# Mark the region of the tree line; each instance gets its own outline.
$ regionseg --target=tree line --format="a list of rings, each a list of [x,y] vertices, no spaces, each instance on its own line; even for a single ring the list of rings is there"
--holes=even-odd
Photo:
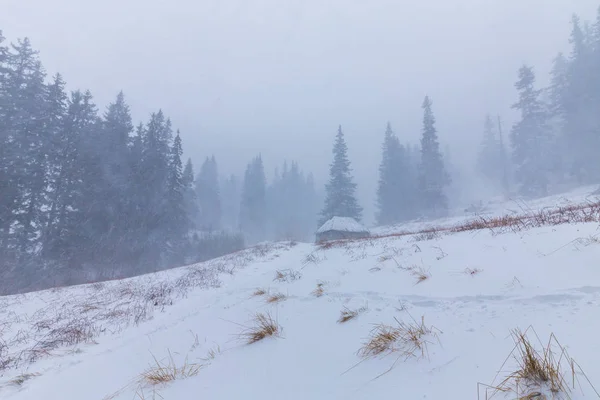
[[[573,16],[570,38],[571,50],[569,56],[559,52],[553,62],[550,86],[543,88],[537,88],[534,68],[526,64],[519,68],[514,86],[517,93],[515,102],[510,106],[518,112],[518,118],[505,137],[500,117],[484,116],[482,137],[475,168],[480,177],[492,185],[496,192],[507,198],[514,196],[529,198],[539,197],[584,184],[597,184],[600,180],[600,157],[596,156],[600,148],[600,8],[595,22],[582,22],[578,16]],[[426,97],[423,104],[423,120],[420,144],[416,146],[401,143],[388,123],[384,135],[377,193],[377,223],[381,225],[393,224],[417,218],[447,216],[449,188],[453,180],[448,170],[448,155],[441,152],[430,98]],[[350,163],[347,158],[347,148],[340,128],[334,147],[334,161],[331,166],[325,206],[321,213],[320,223],[334,215],[352,217],[360,221],[363,209],[358,205],[355,195],[356,184],[352,182]]]
[[[215,155],[205,159],[196,175],[191,159],[182,161],[183,145],[179,132],[161,109],[151,114],[147,120],[134,124],[123,92],[104,110],[99,110],[90,91],[68,90],[60,73],[49,78],[28,38],[8,44],[0,32],[0,279],[21,288],[34,288],[139,274],[218,256],[264,240],[313,240],[315,228],[333,216],[363,218],[341,125],[335,137],[328,179],[322,197],[311,173],[304,172],[296,161],[283,162],[268,183],[261,154],[251,159],[242,175],[221,176]],[[542,196],[564,187],[599,182],[600,160],[595,154],[600,142],[600,10],[595,24],[573,17],[570,55],[559,54],[554,61],[549,88],[537,88],[533,67],[525,65],[517,71],[515,109],[520,116],[505,136],[499,118],[485,115],[476,171],[503,195]],[[382,226],[420,218],[447,216],[452,185],[458,180],[449,163],[447,150],[442,153],[431,99],[427,95],[422,104],[422,134],[418,144],[407,143],[388,125],[383,132],[376,200],[376,222]]]

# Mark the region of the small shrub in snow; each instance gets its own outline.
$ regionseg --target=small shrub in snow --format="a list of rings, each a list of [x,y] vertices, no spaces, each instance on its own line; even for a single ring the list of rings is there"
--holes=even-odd
[[[312,295],[316,297],[320,297],[324,295],[324,287],[325,283],[324,282],[320,282],[318,283],[317,284],[317,288],[311,292]]]
[[[252,320],[253,325],[243,330],[239,336],[245,343],[252,344],[262,340],[268,337],[277,337],[280,335],[282,328],[272,317],[269,313],[264,314],[262,313],[257,313]]]
[[[9,385],[18,386],[22,386],[26,381],[30,380],[35,377],[40,376],[40,374],[38,373],[24,373],[17,376],[9,381]]]
[[[531,330],[539,341],[539,336],[531,327],[524,332],[518,329],[512,330],[512,337],[515,343],[515,347],[499,370],[506,370],[508,361],[512,358],[515,363],[515,370],[511,373],[499,384],[486,385],[486,397],[491,389],[491,396],[502,393],[516,396],[520,399],[541,399],[545,397],[561,400],[572,400],[571,394],[576,385],[581,387],[576,376],[584,376],[589,381],[577,363],[571,358],[566,350],[552,333],[545,347],[541,342],[536,346],[529,338],[527,331]],[[592,385],[592,389],[600,399],[600,396]]]
[[[268,293],[266,289],[260,288],[259,288],[255,290],[252,295],[256,297],[258,297],[266,295]]]
[[[221,350],[220,346],[217,345],[216,347],[212,348],[207,352],[207,356],[202,360],[206,361],[210,361],[215,359],[217,355],[221,354]]]
[[[173,358],[170,352],[167,362],[162,362],[154,358],[154,364],[141,374],[140,380],[140,384],[144,384],[153,386],[167,383],[177,379],[182,379],[197,375],[202,367],[202,364],[190,364],[185,360],[182,366],[178,367]]]
[[[300,272],[289,269],[285,270],[277,270],[275,274],[274,281],[283,282],[292,282],[301,279],[302,276]]]
[[[270,295],[266,298],[266,302],[269,303],[276,303],[284,300],[287,298],[286,295],[285,295],[281,293],[275,293]]]
[[[535,346],[529,338],[526,332],[516,329],[511,334],[516,345],[500,369],[504,370],[511,357],[515,363],[515,370],[511,373],[499,384],[486,385],[486,392],[491,390],[493,395],[497,393],[510,393],[520,399],[531,399],[545,398],[541,396],[551,395],[553,399],[571,399],[571,392],[575,384],[576,374],[581,371],[576,371],[576,363],[569,355],[566,350],[558,341],[552,333],[547,344]]]
[[[466,268],[464,271],[465,274],[472,276],[474,276],[482,272],[482,270],[477,268],[471,269],[473,268]]]
[[[367,310],[367,308],[366,307],[362,307],[358,309],[354,310],[348,309],[347,307],[343,307],[345,308],[341,311],[341,314],[337,322],[341,324],[349,321],[355,318],[359,315]]]
[[[415,279],[415,284],[418,284],[423,282],[432,277],[431,276],[431,275],[425,268],[414,265],[409,267],[405,267],[396,262],[399,268],[410,273]]]
[[[400,357],[410,358],[414,357],[419,358],[427,357],[429,340],[433,337],[437,338],[437,330],[433,327],[426,327],[423,316],[420,322],[415,321],[409,322],[401,322],[396,319],[397,325],[393,326],[383,324],[379,324],[372,330],[368,339],[358,353],[362,358],[367,358],[379,355],[385,353],[400,352]]]

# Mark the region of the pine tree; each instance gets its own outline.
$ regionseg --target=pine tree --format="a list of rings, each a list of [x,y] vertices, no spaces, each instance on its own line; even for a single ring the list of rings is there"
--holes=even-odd
[[[247,167],[245,174],[241,197],[240,212],[240,230],[245,234],[248,239],[247,241],[251,243],[259,242],[265,239],[266,235],[266,180],[262,158],[259,154]]]
[[[319,226],[335,216],[353,218],[359,222],[362,217],[362,207],[359,206],[355,196],[356,187],[351,174],[350,162],[347,155],[347,148],[341,126],[339,126],[335,142],[333,148],[333,161],[330,165],[329,181],[326,185],[326,194],[325,205],[320,214]]]
[[[123,257],[123,253],[127,253],[130,247],[129,238],[129,194],[130,184],[129,179],[131,175],[130,168],[130,146],[132,139],[133,125],[129,107],[126,103],[123,92],[119,92],[115,101],[108,106],[102,121],[101,137],[98,138],[98,146],[95,151],[100,157],[99,161],[102,166],[102,181],[98,183],[103,186],[98,189],[103,193],[103,201],[102,210],[98,213],[107,223],[97,228],[107,233],[103,244],[105,252],[114,256],[115,260]]]
[[[297,162],[292,161],[289,168],[286,160],[284,161],[281,175],[277,167],[275,176],[267,192],[269,236],[275,240],[302,240],[309,239],[314,232],[314,226],[312,222],[317,214],[315,210],[316,196],[314,189],[314,182],[312,176],[306,179]]]
[[[200,211],[198,225],[200,230],[211,231],[219,229],[221,225],[221,202],[219,188],[217,160],[215,159],[214,154],[211,158],[207,157],[203,164],[199,173],[196,179],[196,194],[198,201]]]
[[[183,152],[182,147],[182,143],[179,131],[177,131],[170,153],[169,164],[169,171],[167,200],[167,236],[168,240],[167,257],[171,265],[177,265],[183,262],[184,249],[186,245],[186,236],[190,227],[187,210],[185,196],[185,192],[186,188],[183,173],[183,167],[181,157]]]
[[[486,115],[484,123],[483,136],[477,162],[478,170],[484,178],[486,178],[496,189],[503,189],[504,163],[503,159],[504,155],[504,150],[499,137],[499,134],[496,129],[496,125],[493,121],[490,115]]]
[[[378,212],[376,216],[377,221],[379,225],[389,224],[393,224],[410,219],[413,213],[413,201],[412,194],[414,190],[412,183],[412,179],[409,150],[400,144],[399,140],[394,134],[390,124],[388,123],[385,134],[382,149],[382,160],[379,169],[379,180],[377,192],[377,202]]]
[[[569,63],[566,86],[562,92],[562,110],[564,114],[564,129],[566,146],[569,150],[570,172],[580,184],[597,181],[600,177],[600,162],[595,151],[600,145],[600,137],[597,133],[600,128],[600,117],[597,110],[600,105],[600,94],[595,90],[594,83],[597,79],[597,69],[594,65],[593,53],[591,43],[591,34],[581,23],[577,16],[573,16],[572,23],[572,30],[570,40],[572,47]]]
[[[435,125],[435,118],[432,111],[432,103],[427,95],[422,105],[424,111],[423,122],[423,128],[421,142],[421,159],[419,169],[419,198],[422,212],[428,216],[442,216],[447,213],[448,201],[443,189],[452,182],[444,166],[444,162],[439,147],[437,132]]]
[[[44,134],[46,112],[46,87],[44,83],[45,73],[38,58],[38,53],[32,48],[28,39],[23,39],[12,45],[7,55],[8,78],[7,83],[7,108],[5,129],[10,139],[8,149],[10,158],[8,164],[12,171],[14,189],[9,189],[8,196],[17,195],[13,199],[12,227],[20,255],[29,257],[38,243],[38,234],[43,222],[42,209],[46,186],[46,158],[47,138]]]
[[[143,228],[145,241],[143,245],[143,261],[149,265],[159,266],[162,254],[166,251],[165,241],[168,231],[168,215],[167,211],[168,203],[168,190],[170,155],[170,145],[172,138],[172,129],[170,120],[166,118],[160,109],[157,113],[153,113],[144,131],[140,182],[145,193],[141,207],[144,213],[144,218],[141,222]]]
[[[513,148],[513,157],[516,167],[515,179],[520,185],[519,190],[522,195],[529,196],[542,196],[548,194],[548,186],[549,162],[548,158],[549,144],[549,131],[545,106],[540,99],[540,90],[535,89],[535,75],[532,68],[527,66],[521,66],[518,74],[519,78],[515,85],[519,93],[519,101],[511,107],[521,112],[521,119],[513,127],[511,133],[511,141]]]
[[[195,228],[199,215],[198,201],[196,195],[194,175],[192,160],[188,158],[184,169],[183,174],[184,197],[185,202],[186,206],[186,212],[191,222],[191,227]]]

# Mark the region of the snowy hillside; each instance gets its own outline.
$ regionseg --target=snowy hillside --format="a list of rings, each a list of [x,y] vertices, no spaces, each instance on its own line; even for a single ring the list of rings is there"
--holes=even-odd
[[[598,320],[600,301],[600,208],[588,187],[564,196],[551,198],[522,207],[514,203],[494,206],[483,218],[474,216],[374,230],[382,237],[322,245],[286,243],[267,244],[203,264],[125,280],[0,298],[0,398],[13,400],[150,399],[345,399],[516,399],[515,393],[501,393],[484,385],[518,390],[521,397],[539,390],[551,398],[599,398],[592,386],[600,387]],[[542,363],[538,372],[549,379],[542,387],[523,388],[528,379],[502,381],[519,370],[519,328],[535,348]],[[264,338],[255,329],[258,314],[273,332]],[[556,357],[544,367],[544,348],[549,342]],[[492,219],[515,208],[512,218]],[[564,391],[552,394],[548,387],[553,385]]]

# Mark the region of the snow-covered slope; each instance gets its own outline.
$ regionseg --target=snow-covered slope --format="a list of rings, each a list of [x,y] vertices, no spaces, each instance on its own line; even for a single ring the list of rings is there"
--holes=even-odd
[[[487,398],[484,384],[497,385],[519,365],[509,356],[515,347],[513,329],[529,330],[532,343],[547,343],[552,333],[576,361],[567,368],[569,385],[573,366],[577,385],[571,394],[572,399],[596,398],[592,385],[600,386],[598,323],[600,299],[600,237],[597,222],[545,226],[501,233],[502,229],[395,236],[322,246],[288,243],[266,245],[208,263],[121,281],[0,298],[0,358],[10,366],[0,373],[0,398],[13,400],[38,399],[243,399],[464,399]],[[423,327],[422,351],[398,340],[392,350],[364,358],[364,346],[377,331],[378,324],[386,324],[398,334],[400,324]],[[248,345],[243,336],[257,313],[270,314],[281,328],[280,334]],[[141,377],[157,362],[189,368],[173,381],[153,386]],[[591,190],[580,191],[566,196],[573,201],[583,201]],[[338,323],[342,311],[358,311],[354,318]],[[540,208],[558,204],[558,197],[536,204]],[[460,221],[456,219],[437,222],[442,225]],[[393,228],[380,229],[380,233],[392,233]],[[517,398],[496,394],[493,398]]]

